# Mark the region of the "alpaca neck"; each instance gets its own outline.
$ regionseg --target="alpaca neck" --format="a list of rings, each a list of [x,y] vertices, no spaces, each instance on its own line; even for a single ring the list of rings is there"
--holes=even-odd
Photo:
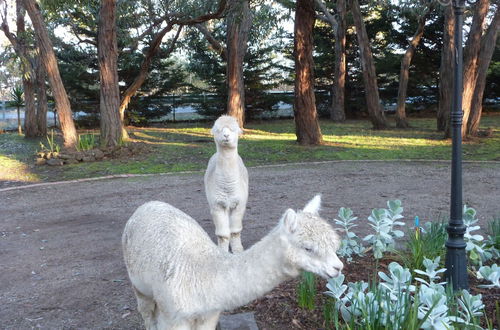
[[[280,233],[279,229],[274,229],[273,231],[249,249],[241,253],[233,255],[225,255],[224,260],[218,269],[218,274],[217,285],[221,290],[217,296],[223,298],[218,302],[221,310],[233,308],[247,303],[261,296],[270,291],[281,283],[299,274],[297,269],[291,266],[287,259],[288,243],[280,237]]]
[[[217,152],[219,157],[225,159],[229,160],[232,159],[236,159],[238,155],[238,149],[236,145],[234,148],[230,147],[225,147],[219,146],[217,143],[216,148]]]

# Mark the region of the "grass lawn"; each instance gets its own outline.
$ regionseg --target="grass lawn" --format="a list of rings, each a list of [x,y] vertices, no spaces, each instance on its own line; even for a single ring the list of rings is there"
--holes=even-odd
[[[400,129],[391,129],[379,131],[371,129],[371,123],[366,120],[353,120],[340,124],[325,120],[320,122],[325,144],[320,146],[308,147],[297,146],[293,120],[266,121],[259,123],[248,123],[239,143],[239,152],[247,166],[333,160],[399,160],[403,159],[446,160],[451,159],[451,140],[442,138],[442,132],[436,132],[434,118],[410,118],[411,128],[406,130]],[[174,172],[204,169],[210,156],[215,152],[215,146],[211,137],[209,123],[177,123],[167,124],[165,128],[128,128],[131,135],[131,143],[141,143],[147,146],[147,152],[132,158],[112,159],[90,163],[82,163],[60,167],[34,166],[34,155],[44,140],[27,140],[12,133],[0,134],[0,180],[37,181],[48,181],[72,179],[113,174]],[[500,114],[485,115],[480,123],[483,129],[491,128],[492,134],[488,137],[463,142],[463,160],[493,160],[500,161]]]

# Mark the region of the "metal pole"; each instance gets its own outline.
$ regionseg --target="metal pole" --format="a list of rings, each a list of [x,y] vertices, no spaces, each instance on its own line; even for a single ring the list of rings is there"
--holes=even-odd
[[[446,277],[449,285],[450,283],[454,290],[468,289],[467,262],[465,250],[466,244],[464,240],[465,227],[463,223],[462,206],[462,153],[461,149],[462,139],[462,97],[463,75],[462,32],[463,26],[464,0],[452,0],[455,20],[454,39],[455,46],[454,91],[453,107],[451,111],[452,144],[451,187],[450,218],[447,228],[448,234],[446,260]]]

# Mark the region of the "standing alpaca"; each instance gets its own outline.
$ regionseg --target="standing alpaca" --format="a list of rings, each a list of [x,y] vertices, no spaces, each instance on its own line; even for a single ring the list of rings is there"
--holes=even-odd
[[[202,330],[215,329],[221,311],[235,308],[244,305],[270,291],[284,281],[297,276],[304,270],[312,272],[326,278],[336,277],[344,266],[335,254],[341,241],[329,223],[319,217],[320,196],[316,196],[302,211],[295,212],[291,208],[286,211],[275,228],[260,241],[244,252],[236,254],[229,253],[217,247],[195,220],[171,205],[161,202],[149,202],[139,207],[126,224],[122,238],[124,257],[128,272],[138,303],[138,309],[144,320],[147,329],[183,329]]]
[[[215,233],[217,237],[219,246],[227,252],[230,244],[232,252],[239,252],[243,251],[240,234],[242,229],[242,221],[246,207],[248,196],[248,172],[237,150],[238,144],[238,137],[242,132],[235,117],[224,115],[217,119],[211,131],[214,136],[217,152],[210,158],[204,178],[205,190],[210,210],[215,227]]]

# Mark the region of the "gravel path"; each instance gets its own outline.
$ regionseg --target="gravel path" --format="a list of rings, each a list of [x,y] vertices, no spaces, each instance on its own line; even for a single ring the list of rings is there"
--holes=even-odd
[[[112,179],[0,189],[0,284],[0,318],[3,329],[26,329],[37,327],[44,329],[76,328],[81,329],[136,329],[142,327],[122,259],[120,241],[123,225],[136,207],[149,200],[159,200],[169,202],[195,218],[213,238],[213,229],[203,188],[203,172],[183,174],[117,178]],[[316,192],[323,195],[323,217],[333,219],[341,206],[350,207],[360,219],[359,234],[367,234],[366,219],[372,209],[384,207],[388,199],[402,199],[405,218],[409,224],[416,214],[424,221],[442,219],[449,211],[450,170],[448,162],[362,162],[352,161],[299,164],[250,168],[250,193],[242,237],[244,246],[248,247],[268,232],[287,208],[301,208]],[[464,203],[477,209],[482,225],[500,214],[500,162],[468,163],[463,165]]]

